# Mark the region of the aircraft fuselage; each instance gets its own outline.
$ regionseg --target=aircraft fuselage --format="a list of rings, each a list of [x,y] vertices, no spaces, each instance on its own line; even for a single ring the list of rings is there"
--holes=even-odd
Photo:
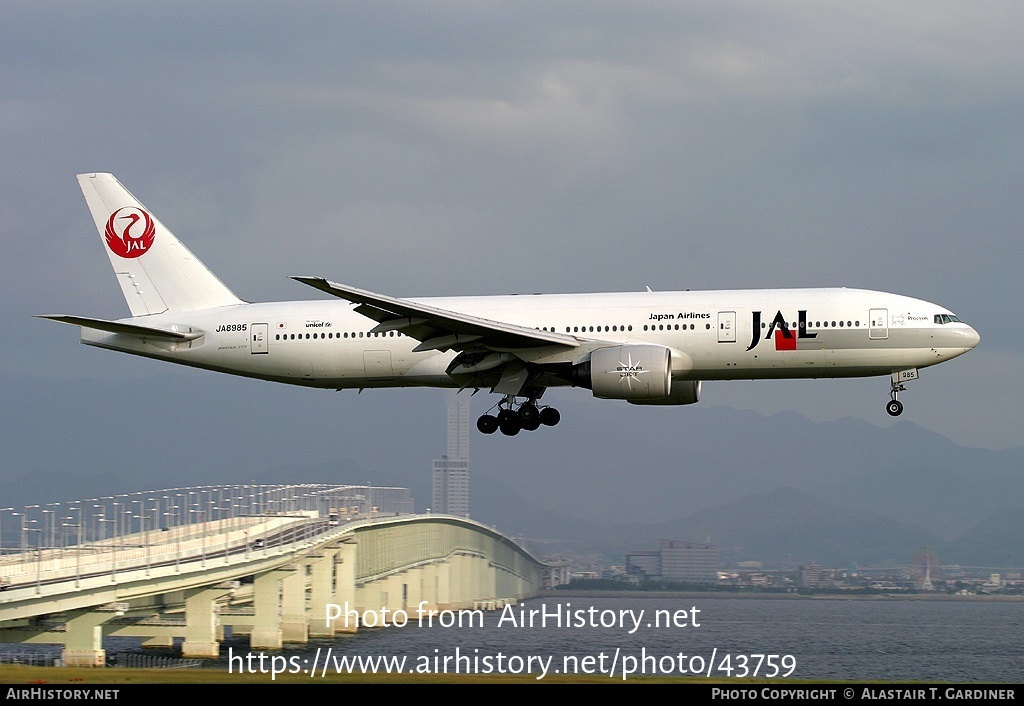
[[[80,185],[132,317],[114,321],[74,315],[43,315],[48,319],[80,327],[83,343],[214,371],[298,385],[327,388],[431,387],[490,390],[503,396],[494,415],[487,413],[476,422],[480,432],[512,435],[559,423],[559,411],[537,403],[548,387],[575,386],[591,390],[595,397],[645,405],[684,405],[698,402],[703,380],[892,376],[887,412],[895,417],[904,410],[897,393],[924,368],[963,354],[979,342],[978,334],[944,307],[906,296],[855,289],[790,289],[490,296],[402,299],[315,277],[293,278],[335,299],[252,304],[240,300],[111,174],[79,174]]]
[[[558,347],[531,351],[528,362],[540,365],[580,365],[594,349],[585,342],[599,336],[603,345],[647,343],[670,348],[672,380],[708,380],[874,376],[933,365],[962,354],[977,344],[977,333],[959,321],[939,323],[953,313],[938,305],[904,296],[864,290],[834,289],[743,290],[494,296],[410,299],[420,304],[578,337],[584,344],[569,350]],[[83,343],[206,369],[286,383],[337,389],[387,387],[459,387],[459,383],[445,372],[455,356],[454,351],[413,351],[419,341],[398,331],[371,332],[377,323],[353,311],[351,303],[332,301],[294,301],[235,305],[197,311],[149,315],[119,321],[201,334],[192,340],[173,343],[82,328]]]

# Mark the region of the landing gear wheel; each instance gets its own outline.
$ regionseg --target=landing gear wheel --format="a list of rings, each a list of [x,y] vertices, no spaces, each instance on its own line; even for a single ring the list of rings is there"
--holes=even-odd
[[[887,403],[886,408],[887,413],[891,416],[895,417],[900,415],[903,411],[903,404],[897,400],[894,399]]]
[[[556,426],[560,420],[560,413],[554,407],[546,407],[539,411],[539,418],[541,423],[547,426]]]
[[[518,411],[519,418],[523,424],[524,428],[526,428],[526,424],[535,420],[538,420],[539,416],[539,409],[533,404],[528,402],[521,405]]]
[[[510,413],[505,420],[501,422],[499,427],[502,434],[509,436],[514,436],[518,434],[523,427],[517,415]]]
[[[477,428],[481,433],[490,434],[500,430],[503,435],[510,436],[518,435],[522,431],[536,431],[541,425],[554,426],[560,422],[560,414],[554,407],[538,406],[537,400],[543,389],[535,394],[525,395],[525,400],[519,403],[514,395],[507,395],[477,420]]]
[[[485,434],[492,434],[498,430],[499,424],[498,419],[491,415],[483,415],[477,419],[477,427],[479,431]]]

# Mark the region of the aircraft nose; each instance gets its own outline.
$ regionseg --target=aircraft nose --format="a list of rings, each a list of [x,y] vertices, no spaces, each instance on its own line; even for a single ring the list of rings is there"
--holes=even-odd
[[[970,350],[977,346],[980,341],[980,336],[974,328],[967,326],[964,332],[964,343],[965,351]]]

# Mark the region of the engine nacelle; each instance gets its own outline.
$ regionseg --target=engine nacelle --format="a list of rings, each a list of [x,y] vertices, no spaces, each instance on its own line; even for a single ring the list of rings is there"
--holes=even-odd
[[[672,391],[671,362],[671,351],[667,347],[648,344],[628,344],[598,349],[592,352],[589,368],[590,386],[595,397],[609,399],[623,399],[631,401],[657,400],[669,397]]]
[[[645,400],[628,400],[631,404],[644,405],[679,405],[694,404],[699,400],[701,391],[701,381],[677,381],[673,383],[671,394],[667,397],[659,399]]]

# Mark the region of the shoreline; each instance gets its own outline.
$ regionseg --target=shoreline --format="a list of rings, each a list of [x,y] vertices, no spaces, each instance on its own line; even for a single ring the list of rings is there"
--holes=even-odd
[[[578,589],[574,590],[545,590],[530,599],[567,597],[588,598],[610,598],[614,597],[633,598],[669,598],[738,599],[799,600],[818,600],[913,601],[994,602],[1024,602],[1024,596],[1012,595],[968,595],[946,594],[884,594],[798,593],[772,593],[705,591],[648,591],[626,590],[622,591]]]

